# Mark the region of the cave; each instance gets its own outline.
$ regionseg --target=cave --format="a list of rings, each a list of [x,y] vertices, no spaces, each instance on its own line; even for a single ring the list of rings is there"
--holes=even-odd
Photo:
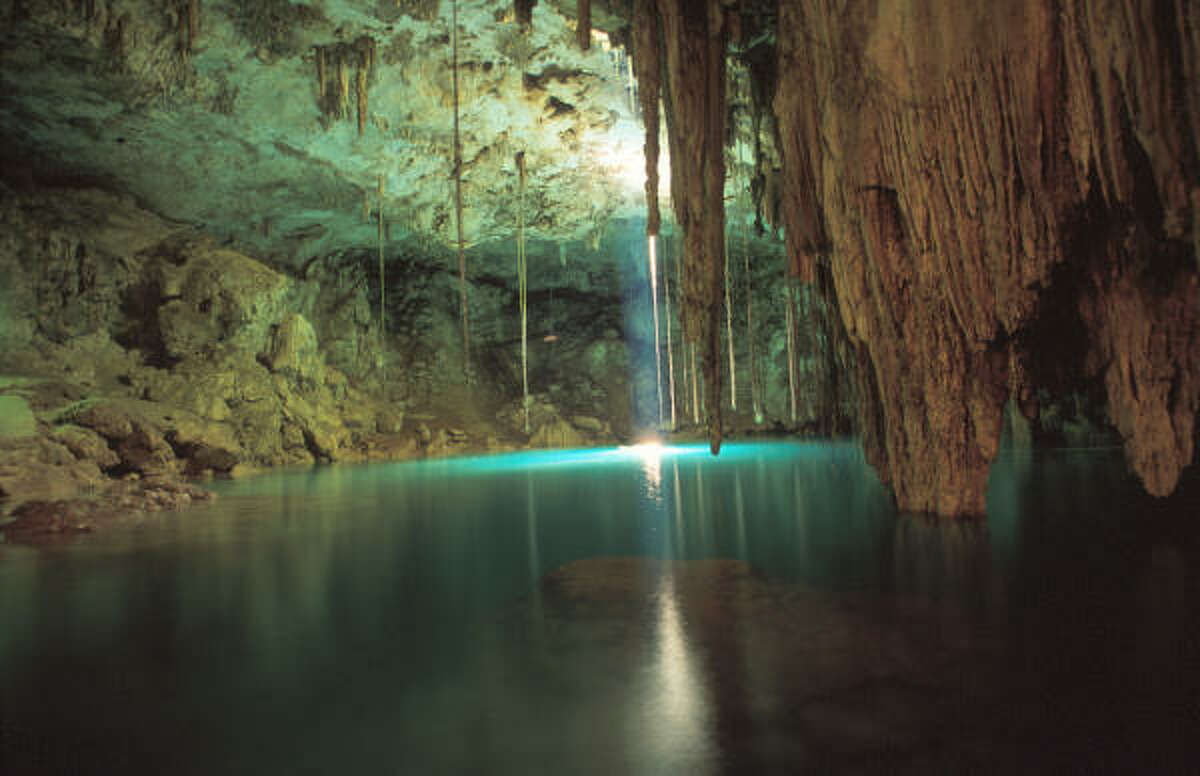
[[[1200,469],[1200,6],[1190,0],[575,0],[0,0],[0,770],[17,773],[397,770],[408,772],[1178,771],[1188,763],[1200,691]]]

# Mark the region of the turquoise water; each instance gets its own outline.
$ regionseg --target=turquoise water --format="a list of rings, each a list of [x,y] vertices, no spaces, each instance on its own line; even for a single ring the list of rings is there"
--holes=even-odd
[[[1157,770],[1185,763],[1198,711],[1200,660],[1195,473],[1172,500],[1142,496],[1116,451],[1066,451],[1000,458],[993,471],[986,524],[896,516],[887,493],[853,444],[728,444],[714,460],[704,447],[548,452],[414,463],[323,467],[219,484],[215,505],[159,516],[57,549],[0,548],[0,772],[337,773],[607,773],[990,770]]]

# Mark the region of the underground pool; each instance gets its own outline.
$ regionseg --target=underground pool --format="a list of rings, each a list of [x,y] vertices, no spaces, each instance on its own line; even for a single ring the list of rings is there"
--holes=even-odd
[[[886,490],[852,443],[730,443],[716,459],[702,446],[655,445],[284,471],[214,485],[220,496],[212,505],[158,515],[56,548],[0,547],[0,747],[5,773],[658,773],[1155,771],[1186,766],[1191,756],[1200,673],[1200,549],[1186,519],[1200,513],[1194,472],[1168,502],[1144,496],[1116,450],[1005,451],[993,468],[986,521],[959,521],[896,514]]]

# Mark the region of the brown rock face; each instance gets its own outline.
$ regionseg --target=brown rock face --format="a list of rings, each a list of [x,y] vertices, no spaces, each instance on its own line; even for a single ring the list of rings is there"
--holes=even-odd
[[[793,272],[810,281],[819,262],[829,263],[844,324],[864,358],[878,400],[863,409],[868,455],[894,488],[901,508],[950,514],[982,512],[989,464],[997,450],[1004,404],[1013,385],[1024,403],[1033,387],[1024,382],[1060,335],[1038,321],[1050,313],[1077,321],[1084,333],[1077,380],[1104,379],[1111,420],[1125,439],[1130,462],[1152,494],[1168,494],[1194,456],[1195,420],[1200,399],[1200,294],[1197,285],[1197,236],[1200,232],[1200,101],[1195,90],[1200,64],[1200,7],[1186,0],[1142,0],[986,3],[799,0],[779,5],[780,86],[774,98],[784,162],[784,218]]]

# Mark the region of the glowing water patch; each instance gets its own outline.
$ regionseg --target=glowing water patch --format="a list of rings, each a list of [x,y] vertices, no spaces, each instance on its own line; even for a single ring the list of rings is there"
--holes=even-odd
[[[706,467],[747,460],[784,457],[807,459],[828,456],[831,450],[840,451],[839,456],[862,457],[854,444],[846,442],[802,442],[786,441],[725,443],[718,457],[711,456],[707,443],[668,444],[656,441],[647,441],[631,445],[603,448],[583,448],[523,451],[519,452],[379,464],[398,473],[413,469],[431,469],[463,476],[495,474],[530,469],[540,469],[550,471],[638,462],[649,478],[665,459],[692,458]]]

